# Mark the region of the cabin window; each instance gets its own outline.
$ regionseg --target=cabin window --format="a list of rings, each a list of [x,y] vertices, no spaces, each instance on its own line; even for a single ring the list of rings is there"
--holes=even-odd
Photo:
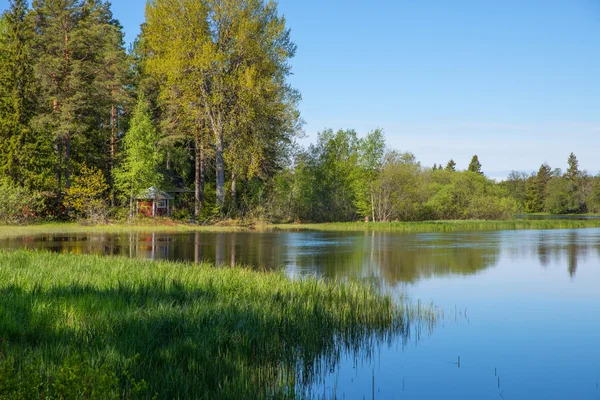
[[[158,200],[157,203],[157,208],[165,208],[167,207],[167,203],[166,200]]]

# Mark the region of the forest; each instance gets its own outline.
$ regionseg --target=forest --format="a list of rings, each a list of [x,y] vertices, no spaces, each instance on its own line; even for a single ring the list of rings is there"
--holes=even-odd
[[[123,29],[112,13],[109,2],[100,0],[22,0],[12,0],[0,20],[0,223],[16,224],[40,220],[126,220],[135,217],[135,199],[150,187],[179,192],[172,218],[203,223],[229,219],[263,220],[280,222],[383,221],[410,221],[464,219],[508,219],[518,213],[600,213],[600,178],[579,169],[575,154],[568,155],[565,171],[542,164],[536,173],[513,172],[501,183],[487,178],[476,154],[466,170],[459,170],[453,160],[431,166],[422,165],[412,153],[388,148],[383,130],[376,129],[361,136],[353,130],[322,129],[314,143],[304,147],[297,143],[303,136],[303,123],[299,110],[301,94],[288,83],[296,48],[284,17],[279,14],[276,2],[221,0],[150,0],[146,7],[146,20],[134,44],[126,50]]]

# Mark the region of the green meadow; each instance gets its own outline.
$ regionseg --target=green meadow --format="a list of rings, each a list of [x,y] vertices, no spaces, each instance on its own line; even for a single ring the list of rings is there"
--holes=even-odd
[[[302,398],[316,381],[337,364],[342,353],[347,352],[363,358],[373,346],[398,336],[408,340],[412,327],[431,329],[437,317],[431,307],[401,305],[361,283],[325,281],[313,278],[291,280],[281,272],[262,272],[244,268],[218,268],[205,264],[200,265],[119,258],[56,254],[24,251],[0,252],[0,398],[21,399],[120,398],[158,398],[181,399]]]

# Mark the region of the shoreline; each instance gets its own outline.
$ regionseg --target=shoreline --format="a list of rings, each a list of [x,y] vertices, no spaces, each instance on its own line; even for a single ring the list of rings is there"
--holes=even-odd
[[[600,219],[579,220],[564,218],[538,220],[534,219],[492,220],[465,220],[406,222],[346,222],[324,223],[274,224],[264,222],[250,223],[241,223],[237,221],[227,222],[216,225],[199,225],[180,223],[170,220],[153,221],[153,223],[111,223],[96,225],[86,225],[74,222],[33,224],[29,225],[0,226],[0,238],[6,238],[31,235],[52,234],[147,232],[183,233],[188,232],[257,232],[280,231],[382,231],[415,233],[426,232],[485,231],[502,230],[575,229],[600,227]]]

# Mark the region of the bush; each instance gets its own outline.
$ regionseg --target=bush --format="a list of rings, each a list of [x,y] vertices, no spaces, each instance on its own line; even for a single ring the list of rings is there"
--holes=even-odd
[[[73,184],[67,191],[65,199],[65,203],[68,207],[72,208],[77,215],[87,218],[94,222],[104,221],[106,216],[106,207],[105,194],[109,187],[106,182],[102,171],[83,165],[79,176],[75,177]]]
[[[22,187],[16,186],[8,182],[0,182],[0,224],[20,224],[29,222],[37,217],[40,206],[40,200],[38,195],[30,192]]]

